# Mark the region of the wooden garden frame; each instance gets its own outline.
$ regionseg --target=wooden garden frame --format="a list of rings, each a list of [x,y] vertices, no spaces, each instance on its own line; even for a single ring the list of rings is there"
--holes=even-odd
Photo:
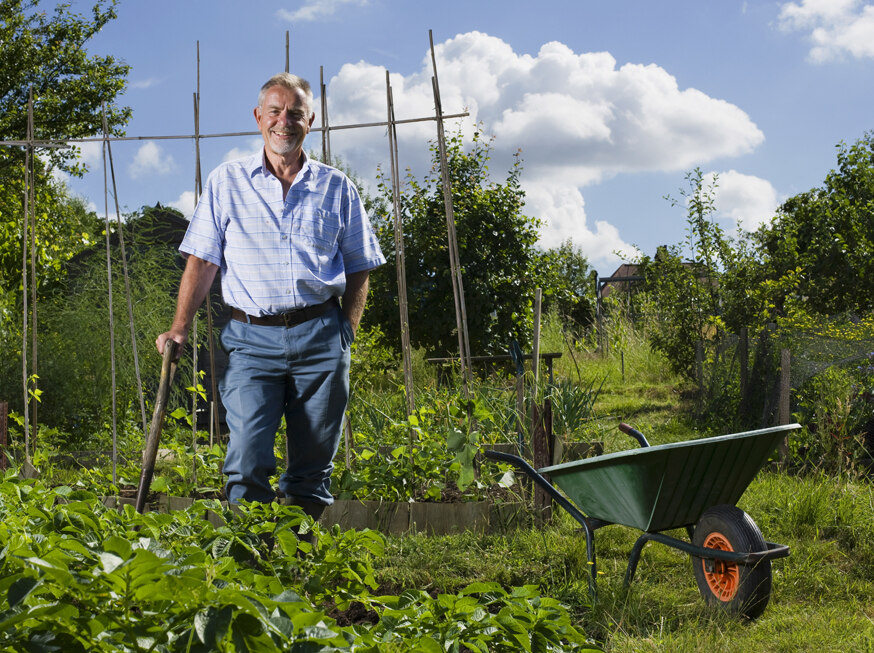
[[[29,94],[27,132],[24,140],[0,141],[0,146],[25,148],[25,191],[22,242],[22,277],[23,289],[22,386],[24,409],[25,460],[29,464],[37,428],[37,401],[31,397],[36,389],[38,343],[37,338],[37,308],[36,283],[28,284],[28,252],[30,256],[30,280],[36,278],[36,212],[34,208],[34,159],[36,148],[65,148],[74,143],[99,142],[103,144],[110,343],[112,367],[112,441],[113,481],[116,480],[117,454],[117,419],[110,231],[108,198],[110,173],[118,225],[119,240],[140,404],[144,433],[148,432],[142,383],[140,374],[122,225],[110,143],[124,141],[193,140],[195,145],[195,201],[202,192],[200,139],[261,135],[259,131],[250,131],[204,134],[200,133],[200,49],[197,41],[197,81],[193,99],[194,134],[109,137],[104,107],[102,137],[39,140],[34,137],[33,103],[32,90]],[[329,125],[324,70],[320,66],[321,125],[310,130],[321,134],[323,161],[331,164],[330,135],[332,131],[378,127],[387,128],[389,145],[402,347],[407,415],[415,409],[413,386],[403,242],[400,208],[400,184],[397,148],[397,125],[435,120],[444,193],[450,261],[464,390],[467,397],[471,359],[468,341],[466,311],[456,235],[443,121],[469,116],[468,112],[444,114],[440,97],[433,37],[429,29],[429,40],[433,70],[432,83],[435,107],[434,116],[399,120],[395,118],[393,95],[388,70],[386,74],[387,121],[339,125]],[[214,367],[214,343],[211,306],[208,295],[206,301],[208,347],[210,352],[210,363]],[[213,367],[209,424],[218,424],[215,375]],[[290,70],[290,38],[285,32],[285,72]],[[192,349],[196,358],[197,321],[196,316],[192,331]],[[196,415],[198,396],[194,393],[192,411]],[[33,372],[28,376],[28,359]],[[32,340],[29,353],[28,335]],[[28,289],[32,295],[28,305]]]

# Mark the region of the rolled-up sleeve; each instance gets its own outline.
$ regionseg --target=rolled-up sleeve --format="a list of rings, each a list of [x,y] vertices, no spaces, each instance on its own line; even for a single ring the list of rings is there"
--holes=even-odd
[[[343,201],[343,212],[346,216],[344,233],[341,244],[345,273],[350,274],[375,268],[385,263],[385,259],[369,220],[359,193],[352,183],[346,178]]]
[[[195,209],[194,213],[179,250],[184,255],[192,255],[219,266],[222,265],[224,239],[218,193],[219,184],[215,172],[209,176],[207,183]]]

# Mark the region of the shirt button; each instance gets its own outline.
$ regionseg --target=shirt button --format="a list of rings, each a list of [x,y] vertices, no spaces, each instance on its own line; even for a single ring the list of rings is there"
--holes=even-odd
[[[284,235],[281,236],[282,240],[287,240],[287,235],[282,234]]]

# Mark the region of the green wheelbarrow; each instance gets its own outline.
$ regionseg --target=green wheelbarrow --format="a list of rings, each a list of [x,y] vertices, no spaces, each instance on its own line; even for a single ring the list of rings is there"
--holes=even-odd
[[[589,589],[593,601],[596,597],[595,530],[615,523],[643,531],[633,547],[625,576],[626,586],[632,582],[643,548],[650,540],[690,553],[697,585],[706,602],[728,612],[756,619],[764,610],[770,598],[772,580],[771,560],[789,556],[789,547],[765,541],[754,520],[734,505],[788,432],[801,427],[795,424],[651,447],[642,433],[623,423],[618,428],[638,441],[640,448],[537,469],[518,456],[495,451],[484,451],[486,458],[512,464],[538,484],[584,528],[590,572]],[[690,541],[681,540],[662,532],[685,527]]]

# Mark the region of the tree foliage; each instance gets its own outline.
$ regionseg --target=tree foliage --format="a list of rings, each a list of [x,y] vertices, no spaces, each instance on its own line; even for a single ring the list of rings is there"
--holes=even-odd
[[[530,312],[536,280],[534,275],[538,221],[521,213],[525,195],[520,186],[521,162],[518,155],[503,184],[490,180],[488,172],[490,141],[478,131],[466,150],[460,133],[450,137],[446,144],[460,262],[462,271],[471,352],[475,355],[506,352],[509,342],[515,338],[524,346],[531,338]],[[431,144],[433,168],[421,182],[409,176],[400,202],[403,226],[406,279],[412,344],[434,355],[457,355],[458,344],[443,192],[437,144]],[[393,217],[387,210],[372,217],[388,264],[374,271],[371,284],[372,294],[365,320],[367,324],[378,324],[385,333],[397,333],[399,320]],[[391,206],[390,184],[383,178],[379,188]]]
[[[595,316],[595,290],[594,281],[587,257],[583,254],[581,248],[569,239],[563,242],[557,247],[548,249],[540,254],[537,270],[538,285],[543,289],[543,308],[544,312],[553,308],[557,310],[565,326],[578,333],[593,324]]]
[[[842,143],[837,146],[837,168],[829,172],[822,186],[792,197],[781,206],[773,222],[760,228],[753,236],[763,261],[762,278],[769,280],[775,315],[781,315],[794,308],[825,315],[845,312],[864,313],[874,309],[874,132],[870,132],[851,146]]]
[[[37,0],[0,0],[0,139],[19,142],[27,138],[28,98],[33,96],[34,138],[41,140],[87,137],[102,133],[104,104],[109,131],[117,135],[130,116],[130,108],[114,106],[115,97],[123,91],[128,67],[111,56],[89,56],[84,46],[115,14],[115,1],[98,0],[88,17],[72,13],[68,4],[59,4],[47,13]],[[53,172],[59,170],[76,176],[85,170],[77,161],[78,149],[37,147],[32,158],[33,184],[25,184],[27,153],[23,147],[8,145],[0,148],[0,356],[8,362],[21,356],[22,266],[26,259],[30,288],[36,288],[40,300],[61,282],[65,274],[65,264],[73,255],[101,239],[101,224],[80,199],[72,198]],[[35,240],[34,259],[35,274],[31,274],[30,247],[22,238],[28,231],[28,241]],[[35,228],[25,228],[25,201]]]
[[[109,131],[118,134],[130,115],[130,108],[113,106],[116,96],[123,91],[128,67],[111,56],[89,56],[84,46],[106,23],[115,17],[115,3],[102,0],[95,4],[90,18],[73,13],[66,4],[57,5],[51,14],[41,10],[38,0],[0,0],[0,139],[23,141],[27,135],[28,96],[33,93],[34,137],[41,140],[87,137],[102,133],[102,111],[105,104]],[[41,288],[48,287],[58,280],[64,261],[94,240],[95,221],[78,201],[72,199],[51,172],[56,168],[71,174],[83,173],[75,148],[37,148],[33,162],[35,203],[31,208],[36,217],[36,280]],[[0,289],[6,294],[20,286],[25,186],[25,153],[23,147],[0,147]]]
[[[684,245],[659,246],[654,257],[644,257],[639,261],[640,271],[644,278],[644,290],[651,306],[656,313],[650,336],[653,347],[665,354],[675,372],[694,378],[696,363],[696,344],[702,339],[716,334],[723,325],[720,316],[721,293],[720,280],[722,273],[733,261],[732,248],[721,228],[713,219],[717,178],[710,184],[705,183],[702,171],[697,168],[686,175],[687,188],[680,190],[686,208],[687,234]],[[683,252],[691,253],[692,260],[684,260]],[[681,203],[677,200],[667,197],[675,206]]]
[[[39,0],[0,0],[0,53],[0,138],[8,140],[22,140],[26,138],[28,97],[32,89],[34,106],[34,135],[36,139],[75,138],[92,136],[102,131],[102,110],[105,104],[107,122],[111,132],[117,135],[130,116],[130,108],[113,106],[114,100],[124,89],[128,66],[111,56],[89,56],[85,48],[86,43],[100,31],[105,24],[116,17],[115,1],[99,0],[93,7],[90,19],[71,12],[68,4],[57,4],[51,14],[41,10]],[[53,164],[60,165],[68,172],[82,171],[75,162],[76,149],[52,149],[45,153]],[[4,161],[2,169],[12,162]]]

